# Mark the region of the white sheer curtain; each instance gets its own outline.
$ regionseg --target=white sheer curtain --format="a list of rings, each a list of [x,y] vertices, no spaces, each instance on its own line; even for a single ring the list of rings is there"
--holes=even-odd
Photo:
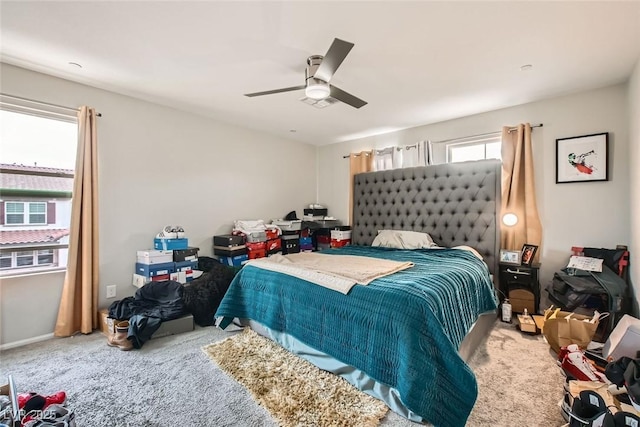
[[[422,166],[427,166],[426,141],[420,141],[415,144],[401,147],[398,147],[399,153],[399,163],[402,168]]]
[[[373,163],[374,171],[390,170],[399,167],[399,157],[397,154],[396,146],[392,147],[388,147],[380,150],[374,150]]]

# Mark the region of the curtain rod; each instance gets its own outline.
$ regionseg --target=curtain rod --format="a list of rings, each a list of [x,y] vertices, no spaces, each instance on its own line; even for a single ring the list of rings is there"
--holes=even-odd
[[[11,95],[4,93],[0,93],[1,96],[17,100],[25,101],[34,103],[46,106],[59,108],[64,109],[70,111],[79,111],[79,108],[74,108],[56,104],[50,103],[22,97]],[[101,113],[96,112],[96,117],[102,117]]]
[[[499,134],[502,132],[500,131],[494,131],[496,132],[492,132],[486,133],[473,135],[462,137],[454,138],[438,141],[430,141],[430,143],[435,144],[443,143],[460,140],[463,139],[480,137],[494,135]],[[541,124],[537,124],[531,125],[532,130],[534,128],[543,127],[543,123],[539,123]],[[511,132],[517,130],[517,127],[513,127],[509,128],[508,132]]]
[[[444,143],[468,138],[472,138],[486,136],[495,135],[501,133],[501,131],[497,131],[488,133],[479,134],[463,137],[454,138],[445,140],[437,141],[430,141],[431,144],[438,143]],[[531,125],[531,129],[536,128],[543,127],[543,123]],[[417,143],[416,144],[405,146],[405,149],[416,147]],[[516,127],[512,127],[507,131],[511,132],[518,129]],[[349,158],[351,155],[344,155],[343,158]],[[402,147],[397,147],[398,151],[402,149]],[[358,153],[356,156],[360,155]]]

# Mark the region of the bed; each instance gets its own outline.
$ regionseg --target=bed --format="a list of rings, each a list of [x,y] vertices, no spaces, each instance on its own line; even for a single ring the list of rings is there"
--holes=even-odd
[[[351,246],[321,252],[330,257],[343,255],[411,262],[412,267],[377,279],[365,286],[357,285],[344,294],[296,277],[249,264],[238,273],[216,312],[220,327],[224,328],[235,318],[242,319],[259,332],[320,367],[340,375],[365,392],[383,400],[392,410],[413,421],[430,422],[439,426],[463,426],[477,398],[477,386],[474,375],[465,363],[495,320],[496,297],[491,275],[497,270],[498,232],[496,213],[500,205],[500,161],[473,162],[402,169],[356,175],[354,186],[354,218]],[[440,248],[411,250],[370,247],[379,230],[426,231]],[[467,250],[453,248],[463,245],[474,248],[481,254],[483,261]]]

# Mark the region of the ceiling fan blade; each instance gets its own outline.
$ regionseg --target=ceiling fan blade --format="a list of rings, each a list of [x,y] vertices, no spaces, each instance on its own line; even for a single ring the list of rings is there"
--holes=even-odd
[[[335,86],[330,85],[330,97],[334,98],[355,108],[360,108],[367,104],[367,102],[360,99],[342,90]]]
[[[335,72],[344,60],[347,55],[354,46],[354,44],[337,38],[335,38],[314,75],[315,78],[320,79],[326,82],[329,82]]]
[[[286,88],[278,89],[267,91],[253,93],[245,94],[245,96],[249,97],[253,97],[267,95],[278,93],[286,92],[305,89],[306,85],[302,85],[300,86],[290,87]]]

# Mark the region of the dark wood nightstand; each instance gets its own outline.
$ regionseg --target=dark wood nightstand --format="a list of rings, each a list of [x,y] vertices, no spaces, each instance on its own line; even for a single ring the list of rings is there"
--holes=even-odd
[[[530,314],[537,314],[540,302],[540,295],[539,272],[540,264],[535,264],[528,266],[499,263],[499,287],[501,294],[501,301],[508,297],[511,303],[513,311],[518,313],[523,312],[525,306]]]

